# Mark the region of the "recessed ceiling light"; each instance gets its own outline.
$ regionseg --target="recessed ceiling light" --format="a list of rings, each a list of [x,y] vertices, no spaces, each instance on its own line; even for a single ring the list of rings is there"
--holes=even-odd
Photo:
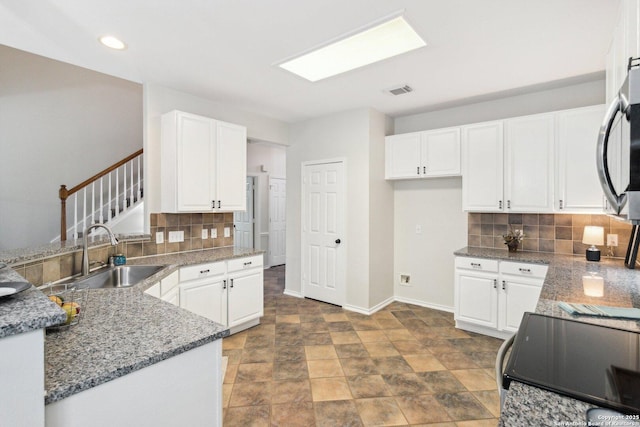
[[[407,22],[404,18],[397,13],[392,16],[376,22],[358,30],[342,36],[308,52],[277,64],[282,68],[313,82],[339,74],[401,54],[425,46],[425,42]]]
[[[101,37],[100,36],[99,40],[102,44],[110,48],[118,50],[123,50],[127,48],[126,44],[117,38],[112,36],[106,35]]]

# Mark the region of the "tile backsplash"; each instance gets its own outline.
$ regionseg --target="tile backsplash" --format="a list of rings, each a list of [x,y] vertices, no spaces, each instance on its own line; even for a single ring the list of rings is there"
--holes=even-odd
[[[89,262],[95,261],[106,262],[111,254],[121,253],[130,258],[144,256],[165,254],[227,246],[233,246],[233,213],[166,214],[162,213],[150,214],[150,223],[151,239],[121,241],[115,248],[106,243],[89,248]],[[10,266],[18,273],[31,283],[37,286],[81,273],[82,253],[81,249]],[[168,231],[184,231],[184,241],[177,243],[168,243]],[[164,232],[164,242],[159,244],[156,241],[156,232]],[[230,237],[224,237],[224,227],[229,227]],[[208,239],[202,239],[202,229],[207,229]],[[211,239],[211,229],[217,230],[217,238]],[[79,241],[70,243],[76,245]]]
[[[610,256],[624,258],[629,240],[631,229],[631,225],[605,215],[573,214],[524,214],[502,213],[468,213],[468,246],[492,248],[508,250],[502,237],[510,228],[523,230],[525,237],[521,244],[521,250],[529,251],[568,254],[584,254],[587,247],[582,241],[584,227],[588,225],[595,225],[604,227],[606,245],[606,235],[611,233],[618,234],[618,246],[610,248],[605,246],[600,247],[603,256]]]

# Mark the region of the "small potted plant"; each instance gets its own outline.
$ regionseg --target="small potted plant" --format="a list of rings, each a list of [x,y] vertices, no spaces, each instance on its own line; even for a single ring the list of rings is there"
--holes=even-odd
[[[525,236],[522,230],[518,229],[515,230],[510,227],[507,234],[503,235],[504,243],[508,246],[508,250],[511,252],[517,251],[519,245]]]

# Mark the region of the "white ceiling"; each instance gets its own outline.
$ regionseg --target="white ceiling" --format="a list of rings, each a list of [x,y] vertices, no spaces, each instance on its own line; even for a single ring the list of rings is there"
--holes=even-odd
[[[352,108],[371,107],[392,116],[428,110],[462,100],[563,79],[572,79],[602,71],[620,0],[219,0],[0,0],[0,43],[13,47],[141,83],[149,82],[187,92],[287,122],[293,122]],[[276,67],[275,63],[390,14],[404,8],[406,18],[429,44],[424,48],[375,64],[315,83],[311,83]],[[118,36],[128,44],[127,51],[113,52],[97,43],[97,37],[107,33]],[[382,91],[387,88],[407,83],[413,92],[395,98]]]

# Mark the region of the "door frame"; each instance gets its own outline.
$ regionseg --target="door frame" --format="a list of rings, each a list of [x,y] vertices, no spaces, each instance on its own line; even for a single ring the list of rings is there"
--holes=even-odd
[[[253,244],[252,248],[256,250],[256,236],[259,236],[258,230],[259,226],[259,221],[258,202],[259,198],[258,189],[258,176],[254,174],[247,173],[245,179],[245,184],[247,178],[251,178],[253,187],[252,192],[253,202],[252,200],[253,209],[252,240]],[[236,244],[235,239],[235,217],[234,220],[234,248]],[[246,208],[248,209],[248,205]]]
[[[272,233],[270,217],[271,213],[271,179],[277,179],[284,180],[286,186],[286,177],[274,175],[268,175],[267,190],[268,210],[269,208],[268,216],[269,218],[267,234],[268,238],[267,249],[266,247],[268,264],[270,267],[271,265],[272,258],[271,255]],[[286,240],[286,226],[285,228],[285,242]],[[285,251],[285,260],[286,258],[286,249]],[[286,197],[286,190],[285,192],[285,199]],[[285,207],[285,213],[286,211],[286,205]],[[285,224],[286,222],[286,216],[285,218]]]
[[[341,307],[347,305],[346,297],[347,295],[347,276],[348,254],[348,224],[347,220],[348,216],[347,195],[348,181],[347,177],[348,173],[347,162],[347,158],[342,157],[337,158],[321,159],[301,162],[300,189],[301,206],[300,215],[300,230],[301,242],[300,263],[301,267],[300,271],[301,295],[304,299],[306,297],[305,284],[303,277],[305,271],[304,258],[304,252],[307,241],[307,237],[304,231],[304,220],[306,211],[305,194],[305,185],[304,180],[306,167],[309,166],[336,163],[342,163],[343,167],[343,193],[341,199],[344,208],[343,213],[344,241],[341,245],[344,253],[344,268],[341,276],[343,287],[340,297],[341,299]]]

